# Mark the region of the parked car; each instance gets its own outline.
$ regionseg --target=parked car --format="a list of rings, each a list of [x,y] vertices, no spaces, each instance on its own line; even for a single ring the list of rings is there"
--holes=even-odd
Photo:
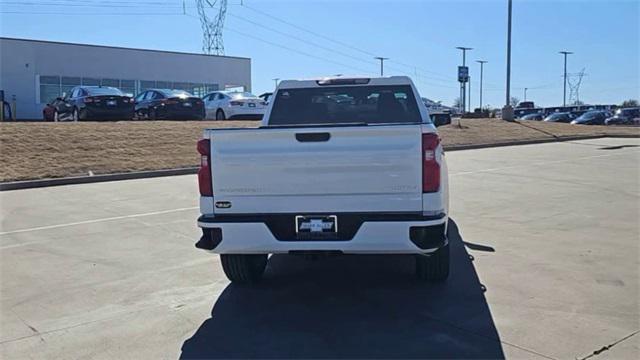
[[[267,102],[251,93],[246,92],[215,91],[203,97],[205,104],[207,119],[223,120],[228,119],[261,120],[267,108]]]
[[[152,120],[169,119],[188,119],[203,120],[205,113],[203,100],[183,90],[167,89],[149,89],[135,96],[135,115],[137,119],[148,119]]]
[[[430,113],[430,118],[434,125],[439,126],[451,124],[451,114],[447,112],[447,113],[442,112],[440,113]]]
[[[72,121],[95,119],[93,120],[114,119],[132,119],[134,107],[134,102],[133,98],[126,96],[118,89],[113,87],[91,86],[75,86],[69,93],[65,93],[62,98],[58,98],[50,104],[53,108],[53,118],[55,122],[69,117]]]
[[[572,113],[568,112],[559,112],[551,114],[545,118],[544,117],[544,121],[548,122],[552,122],[569,123],[573,120],[575,119],[575,117]]]
[[[418,279],[437,282],[446,280],[449,274],[449,245],[446,237],[448,220],[448,189],[447,170],[442,144],[412,81],[405,75],[381,78],[331,78],[318,80],[282,81],[273,97],[270,113],[262,122],[263,127],[255,129],[207,129],[196,147],[202,158],[198,174],[201,215],[197,222],[203,233],[195,247],[219,254],[224,272],[232,282],[251,283],[261,279],[270,253],[291,254],[406,254],[414,257]]]
[[[522,101],[517,104],[516,109],[527,108],[535,108],[535,105],[533,101]]]
[[[544,119],[544,114],[542,113],[531,113],[533,114],[528,114],[521,117],[520,116],[520,120],[533,120],[540,121]]]
[[[608,116],[608,112],[599,110],[593,110],[585,113],[572,121],[571,120],[571,124],[594,125],[604,125],[604,121]]]
[[[640,120],[640,107],[635,107],[633,108],[624,108],[616,110],[615,115],[606,119],[605,122],[606,125],[628,125],[637,124]]]
[[[42,111],[43,119],[45,121],[52,121],[56,120],[55,117],[56,106],[61,100],[61,98],[57,98],[52,101],[51,102],[46,104]]]

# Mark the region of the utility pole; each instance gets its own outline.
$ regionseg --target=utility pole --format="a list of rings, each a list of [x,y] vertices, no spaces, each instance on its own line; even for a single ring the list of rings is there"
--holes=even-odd
[[[461,109],[463,113],[466,109],[466,81],[461,81],[460,84],[461,87],[460,91],[461,95],[460,97],[461,105]],[[456,47],[456,49],[462,50],[463,60],[462,66],[465,67],[466,65],[466,51],[471,50],[474,48],[466,47]]]
[[[527,99],[527,92],[528,88],[525,87],[524,90],[524,100],[522,101],[526,101]]]
[[[469,75],[468,97],[467,95],[468,103],[468,112],[472,113],[471,96],[471,78]]]
[[[376,60],[377,58],[380,62],[380,75],[381,77],[384,76],[384,61],[389,59],[390,58],[380,57],[375,57]]]
[[[277,88],[279,80],[281,79],[279,78],[275,78],[271,80],[274,80],[275,84],[275,88]]]
[[[483,100],[482,96],[483,86],[483,65],[488,62],[487,61],[481,60],[476,60],[480,65],[480,92],[479,90],[480,96],[479,103],[479,107],[482,113],[482,100]]]
[[[572,54],[574,53],[567,51],[561,51],[558,53],[563,54],[564,58],[564,78],[563,97],[563,107],[566,107],[566,96],[567,76],[567,55]]]
[[[512,17],[512,0],[508,0],[508,8],[507,31],[507,58],[506,81],[506,94],[505,105],[502,112],[502,119],[508,121],[513,121],[513,109],[510,105],[510,97],[511,63],[511,39]]]

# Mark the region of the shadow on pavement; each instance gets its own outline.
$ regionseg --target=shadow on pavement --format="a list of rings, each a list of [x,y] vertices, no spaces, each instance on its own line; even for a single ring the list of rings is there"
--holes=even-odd
[[[452,249],[452,273],[447,283],[434,285],[420,282],[414,278],[414,263],[412,256],[340,256],[311,261],[297,256],[279,255],[271,257],[264,281],[257,286],[247,287],[230,284],[213,305],[212,314],[182,346],[182,359],[225,358],[468,358],[504,358],[502,347],[480,283],[471,259],[464,246],[455,223],[451,220],[449,233]]]

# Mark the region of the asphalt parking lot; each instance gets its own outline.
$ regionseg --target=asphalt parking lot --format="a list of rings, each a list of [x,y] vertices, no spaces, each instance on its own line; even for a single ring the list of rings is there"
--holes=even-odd
[[[230,285],[221,271],[218,258],[192,247],[199,234],[194,222],[198,214],[195,175],[13,191],[0,193],[1,222],[0,233],[0,358],[128,358],[333,357],[582,358],[613,344],[592,358],[637,358],[640,354],[640,255],[640,139],[606,139],[464,151],[446,153],[450,171],[453,262],[452,276],[445,285],[428,285],[414,281],[411,258],[400,256],[343,256],[312,261],[292,256],[272,256],[264,282],[253,288]]]

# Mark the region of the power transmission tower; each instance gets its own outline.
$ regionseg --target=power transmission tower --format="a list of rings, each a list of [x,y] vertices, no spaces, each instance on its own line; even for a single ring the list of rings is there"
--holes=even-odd
[[[570,90],[569,100],[570,104],[579,104],[579,92],[580,88],[583,78],[586,75],[584,67],[579,73],[571,74],[567,77],[567,80]]]
[[[204,54],[224,55],[223,30],[224,23],[227,7],[227,0],[196,0],[196,3],[203,33],[203,41],[202,50]],[[218,11],[214,18],[210,19],[205,10],[208,8],[218,9]]]

